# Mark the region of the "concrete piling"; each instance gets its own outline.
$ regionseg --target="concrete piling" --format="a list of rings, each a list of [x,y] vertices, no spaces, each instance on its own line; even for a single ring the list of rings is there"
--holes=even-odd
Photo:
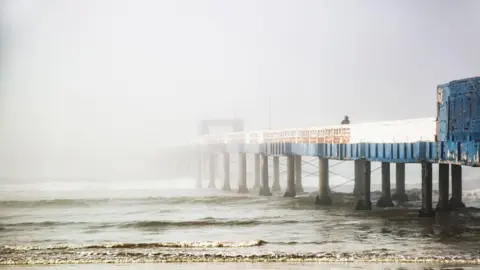
[[[284,197],[294,197],[296,196],[295,185],[295,181],[294,162],[294,157],[292,156],[287,156],[287,187]]]
[[[462,169],[461,165],[456,165],[452,164],[451,167],[451,178],[452,192],[452,196],[450,199],[450,208],[455,210],[459,209],[464,208],[466,207],[462,199]]]
[[[333,202],[329,194],[329,164],[328,159],[319,158],[319,195],[316,197],[315,204],[320,205],[331,205],[334,203]]]
[[[224,184],[222,190],[227,191],[231,191],[230,182],[230,157],[229,153],[224,153],[223,156],[224,177]]]
[[[450,210],[449,201],[449,164],[439,164],[439,173],[438,178],[439,176],[439,183],[438,181],[439,187],[439,199],[436,208],[435,212],[447,212]]]
[[[355,160],[354,163],[354,175],[355,177],[354,182],[354,189],[353,194],[358,198],[362,196],[362,193],[364,185],[362,174],[362,164],[363,166],[362,160]]]
[[[382,182],[382,195],[377,202],[376,206],[379,207],[392,207],[394,206],[391,195],[390,178],[390,163],[386,162],[382,162],[381,164]]]
[[[203,187],[202,182],[203,177],[202,176],[203,172],[202,167],[203,166],[202,161],[202,156],[200,153],[197,158],[197,168],[196,187],[197,189],[201,189]]]
[[[296,194],[303,193],[304,191],[302,181],[302,156],[294,156],[294,160],[295,180],[295,188]]]
[[[272,194],[270,191],[268,180],[269,180],[268,167],[268,155],[262,155],[261,160],[261,177],[262,175],[261,184],[259,195],[262,196],[271,196]]]
[[[272,191],[275,192],[281,191],[280,180],[280,171],[279,160],[279,156],[274,156],[273,159],[273,180]]]
[[[362,195],[361,197],[358,201],[356,206],[356,210],[372,210],[371,195],[371,162],[366,160],[360,160],[360,162],[362,170],[358,169],[358,176],[361,180],[364,185],[363,186]],[[357,175],[356,178],[357,180]]]
[[[422,202],[421,209],[419,212],[419,217],[433,217],[435,216],[435,212],[433,211],[432,202],[432,163],[423,162],[421,163],[422,169]]]
[[[259,189],[260,187],[260,174],[261,176],[260,167],[260,154],[255,154],[254,157],[254,184],[253,188],[255,189]]]
[[[238,160],[239,166],[239,174],[238,189],[238,193],[247,193],[249,192],[247,186],[247,161],[246,154],[244,153],[240,153],[239,156],[239,162]]]
[[[392,196],[392,200],[396,201],[400,204],[401,204],[408,201],[408,197],[406,193],[405,184],[405,163],[396,163],[396,188],[395,192]]]
[[[209,162],[208,160],[209,170],[209,184],[208,188],[214,189],[215,187],[216,189],[215,182],[215,154],[211,153],[209,156]]]

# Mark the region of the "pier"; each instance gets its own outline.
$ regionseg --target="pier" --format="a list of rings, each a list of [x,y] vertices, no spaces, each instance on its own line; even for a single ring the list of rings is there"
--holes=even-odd
[[[318,158],[318,195],[314,203],[321,205],[331,205],[329,178],[329,160],[354,161],[355,187],[353,192],[357,197],[356,210],[372,210],[372,204],[378,207],[393,207],[395,202],[400,204],[408,200],[405,190],[405,163],[416,163],[421,166],[422,204],[419,217],[433,217],[436,212],[444,212],[465,207],[462,201],[462,166],[477,167],[480,163],[480,85],[480,77],[454,81],[437,86],[437,90],[432,90],[432,97],[436,96],[437,109],[436,117],[369,123],[350,124],[344,120],[340,125],[279,130],[253,131],[243,131],[243,120],[210,120],[201,122],[199,140],[186,147],[193,157],[196,169],[197,187],[201,189],[203,180],[207,176],[209,183],[208,187],[215,188],[215,174],[219,161],[223,159],[224,190],[231,190],[230,181],[230,157],[236,154],[238,161],[238,183],[237,192],[242,193],[250,192],[247,183],[247,156],[253,157],[254,183],[252,189],[259,190],[259,196],[272,196],[272,190],[278,192],[280,188],[279,175],[279,157],[286,157],[286,175],[287,183],[283,197],[294,197],[303,191],[302,182],[302,157]],[[377,202],[371,202],[371,162],[381,162],[382,196]],[[439,200],[436,206],[432,206],[432,165],[435,163],[439,164]],[[217,136],[208,134],[209,127],[215,125],[231,125],[234,132]],[[396,186],[395,193],[391,194],[391,166],[396,166],[395,174]],[[269,183],[271,173],[273,182]],[[274,165],[269,164],[270,159]]]

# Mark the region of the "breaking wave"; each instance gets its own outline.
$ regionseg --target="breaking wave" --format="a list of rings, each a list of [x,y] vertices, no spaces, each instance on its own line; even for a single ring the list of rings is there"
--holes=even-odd
[[[0,223],[0,230],[24,230],[29,229],[29,230],[41,228],[71,226],[80,226],[86,229],[95,229],[93,230],[112,228],[128,229],[149,230],[164,229],[162,228],[202,227],[213,226],[218,227],[241,226],[252,226],[266,224],[277,225],[298,223],[300,221],[290,220],[270,220],[254,219],[226,220],[211,218],[203,218],[205,219],[180,221],[152,220],[125,222],[108,222],[100,223],[78,222],[59,222],[53,221],[31,222],[9,223]]]
[[[42,200],[8,200],[0,201],[0,207],[9,207],[28,208],[53,207],[63,207],[82,206],[97,205],[105,203],[128,203],[151,204],[176,204],[174,205],[184,204],[252,204],[265,201],[264,198],[249,196],[218,196],[196,197],[181,196],[179,197],[157,197],[135,198],[114,198],[92,199],[64,199]]]
[[[233,242],[207,241],[199,242],[190,242],[186,241],[182,242],[171,242],[149,243],[111,243],[107,244],[85,245],[76,245],[72,244],[45,246],[3,246],[0,248],[3,252],[14,251],[41,250],[58,250],[73,249],[71,250],[80,249],[138,249],[161,248],[233,248],[252,247],[265,245],[268,242],[261,240],[251,240],[253,241]]]

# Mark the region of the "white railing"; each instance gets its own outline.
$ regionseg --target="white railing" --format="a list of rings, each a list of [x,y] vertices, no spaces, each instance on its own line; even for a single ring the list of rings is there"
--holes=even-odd
[[[197,142],[201,144],[233,144],[237,143],[256,144],[267,142],[317,143],[338,143],[342,144],[367,142],[372,143],[385,143],[427,141],[435,141],[436,129],[436,122],[435,118],[421,118],[419,119],[412,119],[392,121],[330,126],[293,129],[258,131],[237,132],[218,135],[208,135],[201,137]]]

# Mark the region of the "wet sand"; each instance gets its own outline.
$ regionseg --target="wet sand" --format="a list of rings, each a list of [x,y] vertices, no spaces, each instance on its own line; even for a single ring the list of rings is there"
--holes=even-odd
[[[88,269],[96,270],[113,269],[133,269],[144,270],[157,269],[168,270],[172,269],[179,270],[188,270],[192,269],[201,270],[214,270],[233,269],[237,270],[258,269],[281,270],[299,270],[322,269],[359,269],[382,270],[386,269],[409,270],[442,269],[453,269],[457,270],[466,269],[480,269],[480,267],[475,265],[467,265],[463,264],[453,265],[431,264],[408,264],[396,263],[392,264],[384,263],[372,263],[368,264],[364,263],[287,263],[200,263],[180,264],[176,263],[160,264],[117,264],[113,265],[109,264],[70,265],[44,266],[0,266],[0,269],[31,270],[34,269],[81,269],[79,270]]]

